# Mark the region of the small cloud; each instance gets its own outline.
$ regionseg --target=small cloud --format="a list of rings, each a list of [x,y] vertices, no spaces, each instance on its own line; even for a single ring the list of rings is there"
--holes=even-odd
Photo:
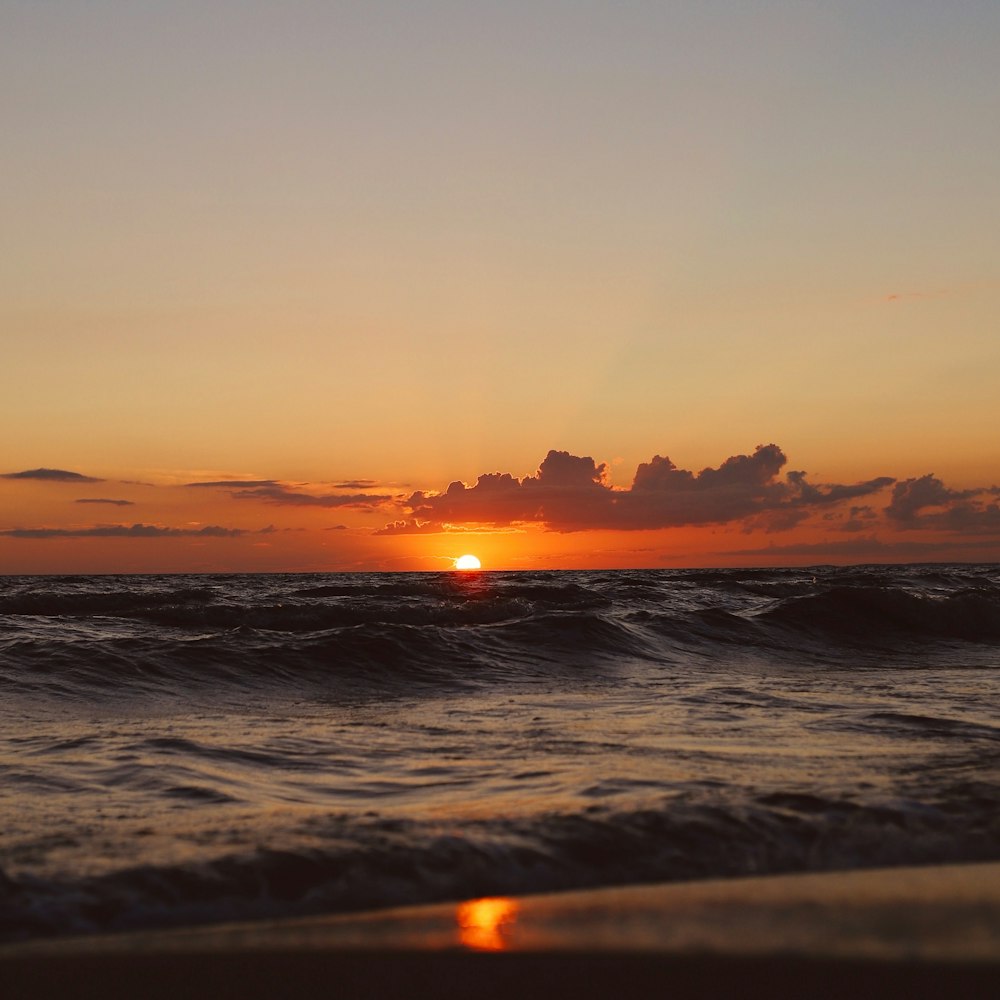
[[[94,483],[103,482],[104,480],[65,470],[44,468],[39,468],[12,473],[0,474],[0,478],[24,480],[32,480],[52,482],[75,483]]]
[[[101,504],[119,506],[128,506],[135,505],[133,501],[122,499],[94,498],[79,498],[73,502],[80,504]]]
[[[974,495],[979,491],[971,490],[957,491],[947,488],[940,479],[931,474],[916,478],[911,478],[898,483],[893,490],[891,502],[886,509],[887,516],[899,523],[906,524],[915,522],[920,512],[926,508],[937,507],[946,507],[955,501],[964,500]]]
[[[383,528],[375,530],[374,534],[379,536],[398,535],[430,534],[441,533],[448,530],[448,526],[430,521],[420,522],[416,519],[410,520],[400,519],[387,524]]]
[[[396,520],[373,532],[374,535],[382,536],[393,535],[448,534],[474,534],[478,535],[487,534],[524,534],[526,529],[516,526],[462,525],[447,523],[439,523],[431,521],[421,522],[414,520]]]
[[[872,529],[873,523],[878,520],[879,515],[874,508],[868,505],[852,506],[848,517],[836,526],[836,530],[844,532],[858,532]]]
[[[938,530],[971,534],[1000,534],[1000,505],[994,500],[984,499],[996,496],[998,491],[996,486],[957,490],[949,488],[933,474],[898,482],[893,490],[891,501],[885,512],[896,527],[907,530]]]
[[[184,486],[194,488],[219,488],[223,489],[242,488],[252,488],[278,486],[277,482],[273,480],[217,480],[215,481],[203,481],[191,482],[184,484]]]

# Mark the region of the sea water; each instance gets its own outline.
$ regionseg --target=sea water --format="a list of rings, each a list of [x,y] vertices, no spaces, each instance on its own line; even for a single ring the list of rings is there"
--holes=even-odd
[[[651,881],[978,859],[1000,859],[1000,566],[928,565],[764,570],[179,576],[0,577],[0,939],[355,910],[404,903]]]

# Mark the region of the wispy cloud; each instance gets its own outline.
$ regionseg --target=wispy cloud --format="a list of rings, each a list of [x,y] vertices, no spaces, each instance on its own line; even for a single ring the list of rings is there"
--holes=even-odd
[[[196,481],[183,484],[187,487],[196,488],[231,489],[277,486],[279,484],[274,480],[237,480]]]
[[[222,538],[237,537],[250,533],[246,529],[228,528],[215,525],[208,525],[198,528],[183,528],[137,523],[132,525],[102,525],[85,528],[17,528],[0,530],[0,536],[24,539],[80,538],[88,537],[97,538],[122,538],[143,539],[154,538],[211,537]]]
[[[441,524],[433,522],[421,522],[415,519],[399,519],[386,525],[382,528],[376,530],[373,534],[382,536],[391,535],[452,534],[485,534],[508,533],[523,533],[526,529],[513,526],[461,525],[447,523]]]
[[[313,494],[296,491],[279,484],[270,484],[263,486],[230,491],[231,498],[238,500],[254,500],[282,506],[337,508],[345,507],[362,508],[373,508],[378,507],[392,500],[392,495],[361,494]]]
[[[74,502],[80,504],[98,504],[120,506],[128,506],[135,505],[133,501],[122,499],[96,498],[78,498]]]
[[[274,505],[304,507],[339,508],[348,507],[352,508],[373,509],[392,501],[393,497],[388,494],[350,493],[310,493],[275,480],[215,480],[217,481],[187,483],[188,487],[223,489],[232,499],[244,501],[256,501]],[[335,489],[345,488],[350,484],[336,484]]]
[[[101,479],[66,470],[43,468],[38,468],[11,473],[0,474],[0,478],[19,480],[31,480],[66,483],[96,483],[105,481]]]

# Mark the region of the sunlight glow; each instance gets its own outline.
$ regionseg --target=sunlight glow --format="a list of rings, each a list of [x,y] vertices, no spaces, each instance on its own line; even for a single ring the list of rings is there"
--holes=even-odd
[[[456,559],[453,567],[458,570],[478,570],[482,567],[480,561],[475,555],[465,554]]]
[[[518,903],[513,899],[505,897],[494,897],[474,900],[459,904],[456,913],[460,944],[475,950],[498,951],[505,950],[509,945],[508,939],[511,927],[515,922],[519,908]]]

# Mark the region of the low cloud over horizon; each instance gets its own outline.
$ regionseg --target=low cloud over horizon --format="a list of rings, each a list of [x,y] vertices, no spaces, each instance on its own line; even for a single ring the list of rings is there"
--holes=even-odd
[[[630,487],[615,489],[608,484],[608,464],[551,449],[534,475],[518,479],[507,473],[482,474],[473,487],[454,481],[443,494],[416,491],[401,504],[411,516],[383,527],[376,534],[405,534],[452,530],[455,525],[472,523],[497,527],[535,523],[553,531],[566,533],[587,530],[644,530],[741,522],[747,530],[782,531],[795,527],[816,511],[875,494],[896,482],[892,477],[883,476],[853,484],[811,484],[803,471],[790,471],[778,477],[788,459],[776,444],[759,445],[752,454],[731,456],[716,468],[708,467],[696,472],[680,469],[668,458],[658,455],[638,466]]]
[[[143,506],[155,523],[24,526],[2,528],[0,537],[24,539],[77,538],[234,538],[259,534],[253,530],[203,523],[218,518],[217,502],[288,507],[288,524],[264,531],[306,531],[293,509],[358,513],[358,519],[345,524],[327,524],[324,529],[388,536],[546,531],[566,534],[589,531],[635,532],[679,528],[704,528],[767,535],[807,532],[783,545],[730,550],[732,555],[887,554],[893,537],[911,553],[949,537],[961,546],[1000,541],[1000,486],[953,489],[932,473],[900,480],[886,474],[852,483],[814,483],[804,471],[788,468],[788,458],[777,444],[769,443],[696,471],[679,468],[670,458],[658,454],[638,465],[628,486],[611,486],[609,463],[555,449],[549,451],[534,473],[521,478],[499,471],[484,473],[471,485],[455,480],[443,492],[416,490],[407,495],[369,492],[372,487],[393,488],[387,481],[360,477],[307,483],[267,479],[216,479],[184,483],[191,491],[190,513],[186,519],[176,515],[176,492],[157,511],[155,491],[144,495]],[[41,468],[1,474],[0,479],[48,483],[61,496],[66,484],[99,483],[103,480],[67,470]],[[71,499],[81,505],[135,506],[134,500],[98,495]],[[215,491],[210,513],[196,492]],[[203,527],[167,527],[158,518]],[[381,528],[372,523],[371,514],[389,515]],[[176,485],[162,485],[153,490],[176,490]],[[921,532],[926,540],[905,540]]]

